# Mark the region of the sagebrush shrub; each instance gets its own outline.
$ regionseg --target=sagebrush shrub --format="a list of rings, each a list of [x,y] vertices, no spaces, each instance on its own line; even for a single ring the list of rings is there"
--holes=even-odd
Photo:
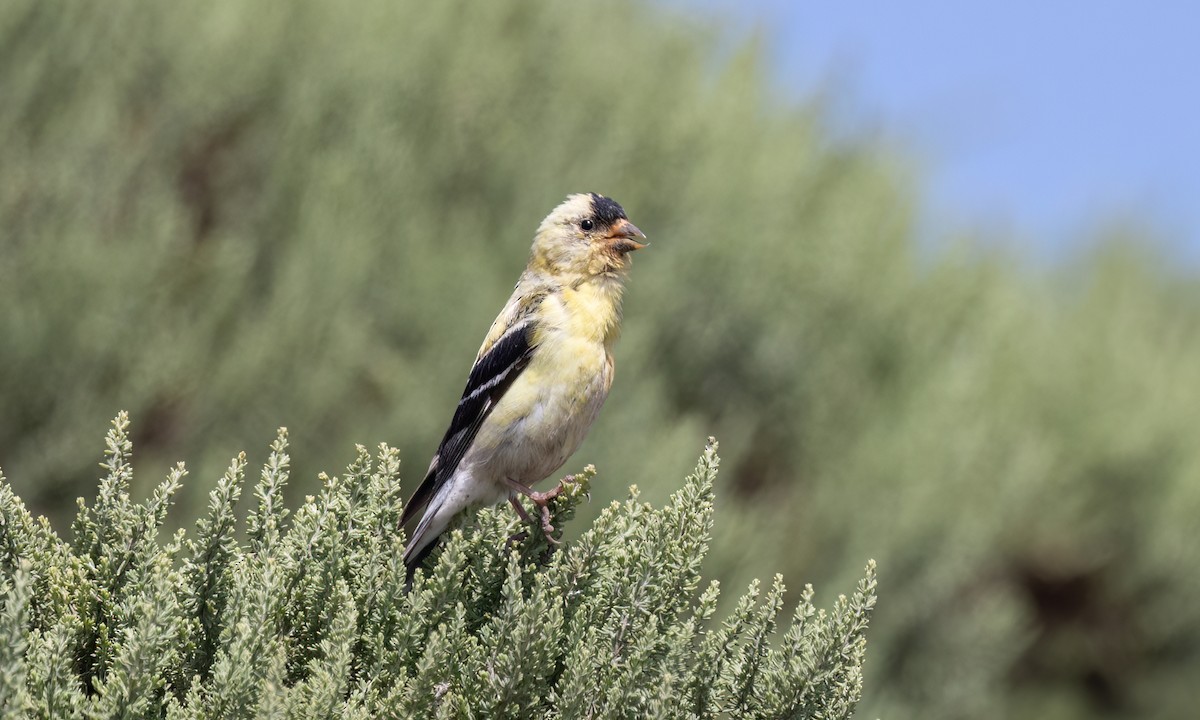
[[[127,415],[120,414],[107,436],[106,474],[90,507],[82,501],[68,541],[59,538],[44,519],[34,519],[6,483],[0,483],[0,710],[3,717],[187,718],[448,717],[574,718],[849,717],[861,693],[866,624],[876,601],[873,562],[851,597],[840,597],[829,612],[814,608],[812,587],[805,588],[789,621],[782,623],[784,585],[777,575],[764,595],[755,581],[723,622],[715,622],[718,583],[701,584],[700,565],[708,549],[718,457],[711,440],[693,473],[662,509],[640,501],[635,487],[624,503],[613,502],[578,539],[554,546],[539,531],[527,531],[509,509],[485,509],[454,530],[406,588],[397,452],[382,445],[374,457],[363,447],[342,476],[322,476],[323,489],[290,514],[280,500],[288,479],[287,433],[281,429],[256,484],[244,522],[237,517],[248,462],[242,453],[212,490],[207,512],[192,529],[161,540],[158,532],[186,470],[179,464],[143,504],[129,498],[132,467]],[[553,506],[556,526],[570,519],[587,493],[594,469],[573,477]]]

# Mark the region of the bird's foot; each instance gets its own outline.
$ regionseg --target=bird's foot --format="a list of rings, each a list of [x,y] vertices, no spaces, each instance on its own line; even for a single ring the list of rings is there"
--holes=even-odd
[[[562,543],[553,536],[555,529],[551,521],[549,505],[563,490],[566,483],[574,482],[574,476],[570,475],[562,479],[553,489],[546,492],[537,492],[522,484],[512,481],[508,481],[510,486],[530,499],[540,510],[540,527],[548,543],[555,545]],[[516,497],[512,496],[509,501],[523,521],[530,524],[535,523]]]
[[[544,502],[539,503],[539,499],[531,498],[540,508],[540,526],[548,542],[555,544],[560,544],[552,535],[554,529],[551,523],[548,505]],[[512,496],[509,501],[523,522],[531,525],[535,522],[516,497]],[[513,544],[521,542],[528,538],[528,534],[525,530],[514,534],[508,538],[509,543]],[[538,493],[539,496],[544,494]]]
[[[541,505],[541,528],[544,536],[547,542],[553,545],[560,545],[560,541],[553,536],[555,529],[551,523],[551,517],[548,505]]]
[[[558,497],[565,488],[565,484],[574,482],[574,476],[570,475],[563,478],[553,489],[543,493],[530,490],[526,495],[536,504],[541,508],[545,509],[551,501]]]

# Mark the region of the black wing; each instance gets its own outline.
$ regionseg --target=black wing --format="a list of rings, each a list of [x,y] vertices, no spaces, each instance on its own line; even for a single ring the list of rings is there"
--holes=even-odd
[[[525,320],[515,324],[474,365],[449,427],[440,444],[426,476],[403,510],[401,524],[405,524],[428,503],[454,472],[466,451],[473,441],[482,423],[495,405],[528,364],[534,348],[532,344],[533,321]]]

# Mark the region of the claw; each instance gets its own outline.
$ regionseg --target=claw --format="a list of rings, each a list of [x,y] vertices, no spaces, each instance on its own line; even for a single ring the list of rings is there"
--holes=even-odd
[[[551,518],[548,505],[541,506],[541,528],[545,538],[550,544],[557,545],[561,544],[560,541],[553,537],[555,529],[551,523]]]
[[[553,536],[555,529],[551,522],[549,504],[560,495],[564,488],[566,483],[574,482],[574,475],[564,477],[552,490],[545,492],[538,492],[516,481],[507,478],[505,482],[513,489],[529,498],[534,504],[540,508],[540,527],[548,543],[555,545],[562,543]],[[509,498],[516,512],[525,523],[533,524],[534,522],[515,495]]]

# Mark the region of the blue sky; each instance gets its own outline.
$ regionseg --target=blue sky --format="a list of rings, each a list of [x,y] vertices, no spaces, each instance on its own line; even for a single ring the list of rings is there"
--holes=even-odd
[[[907,2],[788,2],[784,0],[662,0],[669,5],[703,9],[731,19],[741,35],[757,27],[767,41],[776,82],[800,96],[827,86],[838,90],[837,118],[852,129],[894,136],[924,163],[926,218],[937,229],[970,226],[995,230],[1049,258],[1079,244],[1090,230],[1109,221],[1131,221],[1153,229],[1158,241],[1180,258],[1200,262],[1200,3],[1098,0],[1070,2],[1014,0],[1003,3],[914,0]]]

